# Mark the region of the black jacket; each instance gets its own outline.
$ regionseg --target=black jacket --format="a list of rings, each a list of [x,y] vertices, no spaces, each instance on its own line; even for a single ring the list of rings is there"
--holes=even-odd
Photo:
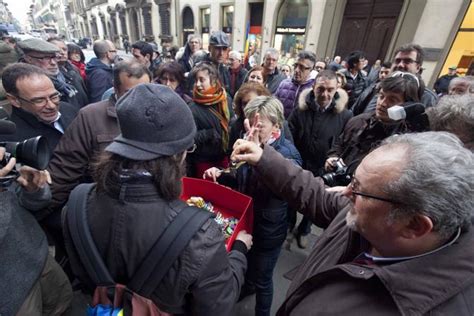
[[[341,89],[339,89],[328,109],[323,112],[319,111],[319,105],[316,104],[315,96],[312,89],[307,89],[302,92],[299,99],[298,107],[293,110],[288,119],[290,129],[292,133],[295,145],[302,157],[303,161],[303,168],[311,171],[315,176],[322,175],[327,153],[334,141],[343,130],[346,124],[352,116],[351,112],[344,107],[347,101],[347,94]]]
[[[159,236],[180,211],[185,210],[186,205],[182,200],[168,201],[161,198],[151,179],[140,179],[129,177],[128,181],[112,177],[107,180],[106,192],[92,191],[88,201],[88,216],[91,233],[101,256],[115,281],[122,284],[127,284]],[[245,247],[236,247],[240,242],[235,242],[231,253],[226,253],[223,234],[215,221],[211,217],[194,236],[159,284],[151,279],[150,283],[156,286],[151,299],[161,310],[173,314],[202,315],[229,315],[238,297],[243,284],[246,267]],[[64,236],[72,270],[79,280],[85,284],[87,290],[92,290],[94,285],[86,273],[73,246],[68,228],[64,225]]]
[[[355,79],[351,76],[351,74],[349,70],[344,70],[340,72],[346,77],[347,82],[344,88],[347,92],[349,96],[348,109],[352,109],[354,103],[359,96],[367,86],[366,76],[361,72],[360,71]]]
[[[68,100],[62,100],[69,103],[75,106],[78,110],[83,107],[89,103],[88,98],[86,86],[80,74],[76,69],[70,62],[66,62],[65,67],[58,67],[65,78],[67,83],[71,85],[75,88],[77,92],[74,97]]]
[[[217,105],[202,105],[195,102],[191,102],[190,107],[196,124],[197,132],[195,138],[195,143],[197,146],[195,152],[188,156],[188,161],[192,163],[199,162],[217,162],[222,160],[226,156],[226,152],[222,147],[222,128],[219,120],[210,110],[212,107],[215,111],[219,111]],[[231,99],[228,97],[228,106],[231,118],[233,116]]]
[[[16,124],[16,133],[11,135],[0,135],[0,140],[5,141],[23,141],[23,140],[41,135],[47,139],[49,148],[50,156],[63,134],[52,126],[43,122],[38,120],[35,115],[13,106],[10,120]],[[64,102],[60,102],[60,110],[61,116],[59,120],[61,127],[65,130],[76,116],[77,110],[71,105]]]

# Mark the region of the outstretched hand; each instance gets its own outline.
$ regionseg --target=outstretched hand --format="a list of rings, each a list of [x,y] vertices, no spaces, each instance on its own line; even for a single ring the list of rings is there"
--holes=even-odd
[[[244,161],[252,165],[256,165],[260,160],[263,153],[263,150],[258,143],[253,142],[248,140],[238,139],[235,143],[233,147],[234,149],[231,155],[231,160],[237,162]]]

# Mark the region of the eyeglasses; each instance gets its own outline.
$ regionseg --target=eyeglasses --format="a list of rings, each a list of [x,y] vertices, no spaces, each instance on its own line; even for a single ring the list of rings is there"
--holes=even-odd
[[[60,60],[60,56],[57,55],[53,56],[37,57],[39,56],[26,55],[29,56],[31,58],[39,60],[42,62],[49,62],[53,61],[51,60],[58,61],[59,58]]]
[[[395,60],[395,64],[398,64],[402,62],[405,64],[419,63],[417,61],[410,58],[396,58]]]
[[[395,204],[401,204],[401,203],[391,199],[382,197],[375,195],[370,194],[361,192],[356,189],[357,180],[354,178],[353,177],[349,186],[352,195],[358,195],[364,197],[382,201]]]
[[[109,50],[108,52],[116,53],[118,51],[116,50]]]
[[[55,92],[57,93],[51,95],[47,97],[36,98],[29,100],[23,98],[17,95],[15,97],[18,99],[27,103],[33,104],[34,106],[41,107],[45,106],[49,103],[47,102],[50,101],[56,104],[57,103],[60,101],[61,95],[59,92]]]
[[[193,144],[193,146],[187,149],[186,152],[188,153],[192,153],[197,149],[197,145],[195,144]]]
[[[301,64],[295,63],[294,65],[293,63],[293,68],[295,69],[297,68],[301,70],[302,71],[306,71],[311,69],[313,67],[308,67],[303,64]]]
[[[394,72],[389,76],[394,77],[399,77],[406,78],[414,80],[417,84],[417,87],[420,88],[420,83],[419,78],[415,75],[411,73],[399,71],[395,71],[397,72]]]

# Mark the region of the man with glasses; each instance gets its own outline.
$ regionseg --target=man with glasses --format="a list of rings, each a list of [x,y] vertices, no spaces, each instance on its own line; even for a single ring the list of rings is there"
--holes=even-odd
[[[20,141],[41,135],[47,139],[51,154],[66,129],[77,113],[74,107],[67,103],[60,101],[61,95],[55,88],[47,73],[42,69],[36,66],[24,63],[15,63],[5,68],[1,78],[9,101],[12,107],[11,121],[16,124],[16,133],[11,135],[1,135],[0,139],[4,141]]]
[[[314,53],[307,51],[301,51],[297,56],[295,64],[293,65],[294,71],[293,77],[290,79],[286,79],[281,82],[275,94],[275,96],[281,101],[284,106],[284,112],[285,118],[288,118],[290,114],[296,106],[299,97],[302,91],[311,87],[314,83],[314,78],[310,77],[311,72],[314,68],[316,61],[316,57]]]
[[[325,167],[326,171],[330,172],[335,170],[337,161],[348,167],[348,173],[352,174],[362,159],[375,147],[383,140],[392,135],[406,133],[411,131],[404,120],[398,121],[391,120],[388,116],[388,109],[393,106],[402,104],[406,102],[420,102],[424,86],[418,77],[412,74],[398,71],[382,81],[380,85],[381,88],[377,98],[377,103],[375,112],[371,113],[364,113],[356,116],[349,120],[345,126],[344,130],[335,141],[332,147],[327,154],[329,158],[326,160]]]
[[[62,86],[65,84],[74,88],[77,92],[72,98],[68,98],[63,100],[74,105],[79,109],[88,104],[88,99],[86,85],[78,70],[68,59],[68,47],[65,42],[65,41],[57,37],[52,37],[47,40],[48,42],[56,46],[60,51],[59,57],[57,61],[60,70],[56,76],[50,77],[58,90],[65,96],[68,92],[68,91],[61,92]]]
[[[113,43],[108,40],[99,40],[94,42],[93,48],[96,58],[92,58],[86,66],[86,71],[89,96],[89,102],[94,103],[100,101],[104,92],[113,86],[113,64],[117,56],[117,52]]]
[[[346,315],[354,314],[369,315],[472,315],[474,311],[471,300],[474,294],[474,253],[472,249],[474,238],[472,210],[474,206],[474,155],[453,135],[442,131],[391,136],[365,158],[355,172],[352,183],[341,192],[327,191],[321,179],[286,160],[268,145],[238,140],[231,158],[236,161],[244,161],[254,166],[256,172],[273,192],[297,207],[317,225],[324,229],[306,260],[299,268],[288,290],[286,300],[275,315],[313,315],[317,314]]]
[[[423,48],[419,45],[415,44],[406,44],[401,46],[395,51],[395,55],[392,66],[392,71],[399,71],[411,73],[415,75],[421,75],[422,70],[422,66],[424,58],[424,52]],[[431,90],[425,87],[423,95],[421,101],[426,107],[430,107],[436,105],[438,101],[438,98],[435,93]]]
[[[67,52],[65,56],[61,56],[61,50],[55,45],[44,40],[36,38],[32,38],[19,42],[18,46],[24,54],[20,61],[37,66],[43,69],[47,74],[53,83],[56,90],[61,93],[61,101],[69,103],[78,109],[87,103],[87,96],[84,101],[81,96],[78,95],[78,90],[74,85],[67,81],[63,74],[60,71],[59,63],[62,58],[67,58]]]
[[[240,52],[236,51],[230,51],[228,61],[229,65],[228,69],[230,77],[231,97],[234,98],[235,94],[239,89],[244,81],[245,78],[248,72],[245,68],[242,63],[242,56]]]

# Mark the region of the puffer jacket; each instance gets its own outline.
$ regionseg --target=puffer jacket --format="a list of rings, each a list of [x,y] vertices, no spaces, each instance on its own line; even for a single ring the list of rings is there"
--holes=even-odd
[[[277,312],[277,316],[292,315],[349,315],[353,314],[373,316],[378,315],[397,315],[410,316],[447,315],[468,316],[474,314],[472,299],[474,295],[474,254],[472,247],[474,240],[474,230],[471,225],[461,231],[459,238],[449,247],[412,259],[385,265],[370,265],[354,263],[354,259],[362,253],[370,250],[370,244],[359,234],[348,227],[345,218],[352,205],[347,197],[335,192],[327,192],[321,179],[287,161],[271,147],[265,145],[262,157],[258,164],[254,167],[260,178],[274,193],[285,198],[291,206],[297,208],[315,224],[324,229],[324,233],[318,238],[309,255],[300,267],[289,288],[285,301]]]
[[[115,281],[122,284],[127,284],[159,236],[175,217],[188,206],[183,201],[177,200],[169,202],[161,198],[150,178],[129,176],[127,180],[120,180],[118,175],[108,179],[106,192],[92,191],[88,201],[88,221],[92,236],[103,260]],[[155,289],[150,298],[162,311],[177,315],[229,315],[235,302],[237,301],[244,278],[246,267],[245,247],[238,248],[244,244],[239,241],[233,246],[239,249],[226,253],[223,234],[217,223],[211,217],[195,235]],[[73,272],[86,287],[91,292],[95,286],[85,272],[72,242],[69,230],[64,224],[65,241]],[[154,284],[152,278],[149,283]]]
[[[298,84],[297,82],[292,79],[286,79],[281,82],[274,96],[279,99],[282,103],[284,107],[284,114],[285,118],[288,118],[291,112],[297,104],[300,93],[304,90],[312,86],[314,82],[314,79],[308,78],[308,80],[302,84]]]
[[[312,172],[315,176],[322,175],[327,152],[335,140],[343,130],[345,125],[352,116],[352,112],[345,108],[348,98],[344,90],[338,89],[329,107],[322,113],[316,101],[313,89],[306,89],[301,93],[298,104],[298,108],[295,108],[290,115],[288,120],[290,129],[292,133],[295,145],[301,154],[303,161],[303,168]]]
[[[113,86],[113,69],[110,65],[106,65],[97,58],[93,58],[86,64],[87,88],[89,95],[89,102],[92,103],[100,101],[104,92]]]

